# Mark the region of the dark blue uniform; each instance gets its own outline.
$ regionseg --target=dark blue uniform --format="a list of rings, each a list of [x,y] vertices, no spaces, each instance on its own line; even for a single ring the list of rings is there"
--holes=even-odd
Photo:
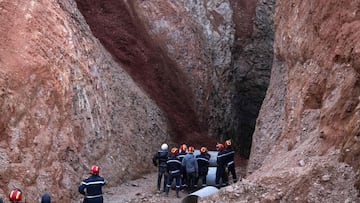
[[[228,180],[227,175],[225,171],[225,169],[227,165],[226,155],[224,150],[220,151],[219,150],[217,157],[217,165],[216,176],[215,183],[217,187],[226,186],[228,184]],[[220,178],[222,181],[222,185],[220,185]]]
[[[42,196],[41,201],[41,203],[51,203],[51,199],[50,194],[46,193]]]
[[[182,167],[181,172],[182,170],[181,174],[182,172],[181,177],[181,185],[183,188],[187,187],[186,182],[187,178],[186,175],[187,175],[185,167]],[[182,151],[177,155],[177,156],[182,163],[182,161],[183,159],[187,153],[188,152]]]
[[[168,178],[166,173],[167,169],[167,165],[166,163],[168,159],[169,154],[168,151],[160,150],[153,156],[152,162],[153,161],[154,166],[158,166],[158,173],[157,188],[159,192],[160,190],[162,177],[164,176],[163,191],[164,192],[165,192],[166,184]]]
[[[179,197],[180,185],[180,181],[182,169],[182,164],[180,160],[175,155],[171,155],[168,160],[167,163],[167,168],[169,176],[168,179],[166,190],[166,195],[168,195],[169,191],[169,190],[174,179],[175,179],[176,189],[176,193],[177,197]]]
[[[210,154],[206,153],[201,153],[201,154],[196,156],[198,164],[199,169],[198,176],[198,180],[195,182],[198,183],[200,179],[202,186],[206,186],[206,177],[208,173],[208,169],[209,165]]]
[[[92,174],[89,178],[83,180],[81,184],[78,189],[79,192],[85,196],[83,203],[103,203],[103,199],[102,186],[105,185],[105,181],[104,178],[96,174]]]
[[[234,155],[235,153],[231,146],[227,147],[224,151],[225,151],[224,157],[225,155],[226,163],[227,163],[226,166],[228,168],[228,172],[232,174],[233,182],[235,183],[237,182],[237,178],[235,168]]]

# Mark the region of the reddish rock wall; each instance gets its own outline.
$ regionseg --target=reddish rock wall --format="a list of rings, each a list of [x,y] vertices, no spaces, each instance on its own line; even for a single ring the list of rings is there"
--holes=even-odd
[[[76,189],[82,178],[88,175],[88,167],[94,164],[100,165],[108,180],[109,186],[117,185],[127,179],[136,177],[153,169],[151,161],[152,153],[159,148],[159,142],[171,142],[166,118],[157,106],[131,79],[93,36],[77,8],[75,3],[71,1],[1,1],[0,24],[0,68],[0,163],[2,164],[0,194],[5,197],[14,186],[21,188],[27,201],[34,202],[46,191],[51,192],[54,202],[78,202],[80,197]]]
[[[253,139],[253,145],[249,169],[253,174],[248,177],[259,182],[271,185],[279,184],[279,188],[284,194],[281,198],[287,201],[292,201],[296,200],[321,202],[358,201],[358,173],[359,165],[354,158],[359,151],[358,139],[359,101],[359,37],[359,2],[346,1],[278,1],[276,6],[275,29],[275,42],[274,46],[275,56],[271,83],[259,117]],[[287,179],[296,176],[300,179],[280,184],[276,179]],[[335,195],[327,196],[321,196],[327,192]],[[286,184],[287,189],[280,186]]]

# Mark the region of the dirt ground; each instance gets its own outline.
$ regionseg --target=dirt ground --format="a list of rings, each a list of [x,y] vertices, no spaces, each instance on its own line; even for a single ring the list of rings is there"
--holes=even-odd
[[[164,194],[159,194],[157,191],[157,171],[149,174],[145,175],[138,179],[128,181],[124,183],[117,187],[104,187],[104,202],[113,203],[136,203],[140,202],[173,203],[179,203],[189,194],[184,191],[179,191],[180,198],[177,198],[175,190],[170,190],[168,197],[164,197]],[[236,173],[239,180],[245,175],[246,167],[246,160],[240,160],[237,156],[236,162],[237,160],[239,164],[236,169]]]
[[[113,203],[127,203],[148,202],[152,202],[175,203],[180,203],[183,198],[188,194],[182,191],[178,194],[180,194],[180,198],[176,198],[175,194],[176,194],[174,190],[170,190],[168,197],[164,197],[163,194],[159,194],[156,189],[157,185],[156,181],[157,181],[157,172],[143,176],[142,178],[130,181],[124,183],[118,187],[112,187],[110,188],[104,187],[104,202]]]

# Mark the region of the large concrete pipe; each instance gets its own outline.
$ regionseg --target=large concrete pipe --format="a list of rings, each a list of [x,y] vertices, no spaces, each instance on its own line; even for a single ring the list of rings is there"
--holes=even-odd
[[[206,177],[206,185],[209,186],[216,186],[215,182],[216,176],[217,167],[209,167],[208,173]]]
[[[213,194],[219,191],[217,190],[220,190],[213,186],[208,186],[190,194],[183,199],[181,203],[197,203],[199,197],[202,198]]]

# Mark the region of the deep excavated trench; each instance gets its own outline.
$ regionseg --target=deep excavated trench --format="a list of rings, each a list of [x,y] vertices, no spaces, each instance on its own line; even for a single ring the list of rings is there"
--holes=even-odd
[[[166,114],[173,131],[174,139],[177,142],[194,143],[195,146],[200,146],[200,143],[208,145],[213,145],[216,141],[210,139],[206,136],[207,132],[206,125],[199,122],[191,106],[192,98],[190,91],[185,82],[187,81],[186,76],[180,72],[176,65],[162,50],[160,46],[150,40],[141,23],[137,18],[131,15],[126,4],[122,1],[95,1],[86,0],[82,1],[77,1],[78,8],[83,14],[93,33],[113,56],[116,60],[122,64],[124,68],[130,75],[149,95]]]
[[[257,45],[266,41],[271,50],[273,37],[272,29],[271,10],[268,6],[258,10],[259,13],[264,12],[258,21],[259,27],[257,36],[252,36],[256,1],[231,1],[234,11],[238,13],[233,16],[237,28],[235,36],[237,40],[233,52],[235,63],[248,63],[249,68],[254,68],[245,74],[238,70],[232,70],[231,78],[229,84],[233,86],[232,99],[231,104],[227,104],[232,108],[225,125],[213,138],[208,138],[209,127],[206,119],[197,117],[194,107],[194,97],[189,84],[189,78],[166,53],[161,46],[162,42],[157,42],[149,36],[142,21],[132,12],[137,9],[132,8],[134,2],[118,1],[103,1],[77,0],[77,6],[85,18],[93,33],[129,74],[157,104],[166,114],[172,129],[175,142],[182,143],[191,143],[197,147],[204,145],[209,146],[211,150],[218,139],[224,139],[224,135],[230,135],[237,147],[237,151],[243,159],[249,157],[253,133],[259,110],[267,88],[271,70],[272,51],[264,54],[264,45]],[[252,40],[255,44],[252,49],[245,49],[246,44],[251,43]],[[266,54],[271,56],[266,59]],[[247,61],[241,62],[242,58]],[[255,46],[259,46],[258,51]]]

